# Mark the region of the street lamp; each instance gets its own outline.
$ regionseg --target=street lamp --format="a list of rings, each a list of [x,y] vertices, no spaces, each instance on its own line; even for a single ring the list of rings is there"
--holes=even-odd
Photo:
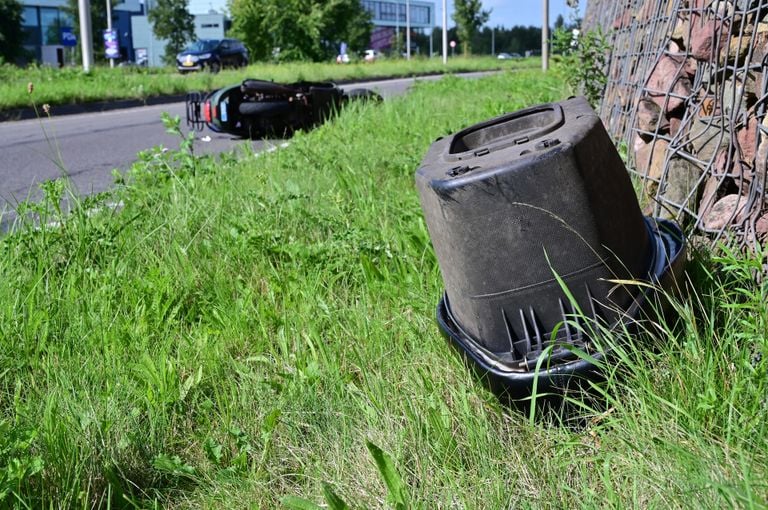
[[[91,29],[90,6],[89,0],[78,0],[78,4],[80,28],[81,45],[83,69],[85,72],[89,72],[93,64],[92,33]]]
[[[112,17],[111,4],[111,0],[106,0],[107,23],[107,29],[111,34],[112,30]],[[114,58],[109,58],[110,68],[114,68]]]

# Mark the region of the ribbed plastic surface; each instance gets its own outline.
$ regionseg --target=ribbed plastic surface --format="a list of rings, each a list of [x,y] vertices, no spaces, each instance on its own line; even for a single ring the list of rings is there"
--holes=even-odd
[[[523,364],[537,357],[553,330],[563,323],[563,315],[571,313],[558,277],[573,295],[580,310],[611,323],[634,303],[632,293],[607,280],[648,277],[654,248],[624,165],[596,114],[583,98],[573,98],[559,103],[542,105],[492,119],[434,142],[417,172],[416,180],[426,221],[445,283],[452,319],[466,335],[484,348]],[[565,329],[557,334],[575,345],[580,341]]]

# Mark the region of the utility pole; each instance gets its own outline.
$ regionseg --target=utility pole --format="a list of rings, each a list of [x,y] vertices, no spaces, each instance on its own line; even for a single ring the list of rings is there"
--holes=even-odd
[[[396,33],[395,34],[395,40],[394,42],[396,51],[395,56],[400,59],[402,51],[401,50],[399,37],[400,31],[400,3],[395,4],[396,9],[395,24]]]
[[[111,0],[106,0],[107,22],[107,30],[112,31],[112,19]],[[110,63],[110,68],[114,68],[114,60],[115,59],[111,58],[109,59]]]
[[[429,58],[431,59],[433,56],[433,31],[430,31],[429,36]]]
[[[542,70],[547,71],[549,67],[549,50],[548,46],[549,40],[549,29],[548,25],[549,15],[549,0],[542,0],[543,4],[543,15],[542,38]]]
[[[90,14],[90,0],[78,0],[79,19],[83,69],[85,72],[89,72],[93,64],[92,32]]]
[[[410,60],[411,58],[411,34],[410,11],[410,1],[406,0],[406,44],[407,48],[406,51],[407,59]]]
[[[491,27],[491,36],[492,34],[491,41],[491,56],[495,56],[495,32],[494,27]]]
[[[443,0],[442,3],[442,40],[443,60],[443,64],[447,66],[447,58],[448,53],[447,45],[448,47],[447,28],[447,0]]]

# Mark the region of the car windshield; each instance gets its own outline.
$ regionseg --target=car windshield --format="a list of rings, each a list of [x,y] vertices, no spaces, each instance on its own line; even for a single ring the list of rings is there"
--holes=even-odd
[[[218,46],[219,42],[218,40],[200,40],[192,43],[187,46],[184,51],[189,52],[205,52],[214,50]]]

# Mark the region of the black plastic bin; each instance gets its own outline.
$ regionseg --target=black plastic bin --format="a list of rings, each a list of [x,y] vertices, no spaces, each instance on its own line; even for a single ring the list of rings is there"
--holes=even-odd
[[[483,122],[434,142],[415,175],[423,210],[445,284],[445,295],[438,305],[438,322],[443,332],[473,366],[486,374],[493,389],[515,397],[529,396],[539,356],[547,354],[538,373],[538,392],[568,388],[571,377],[597,377],[593,366],[573,353],[575,347],[599,358],[583,328],[574,328],[572,322],[577,310],[610,327],[632,322],[651,309],[643,287],[617,284],[616,280],[642,279],[672,288],[684,258],[684,244],[681,229],[671,222],[643,218],[628,173],[597,115],[583,98],[573,98],[559,103],[540,105]],[[571,304],[555,275],[564,282],[576,302]]]

